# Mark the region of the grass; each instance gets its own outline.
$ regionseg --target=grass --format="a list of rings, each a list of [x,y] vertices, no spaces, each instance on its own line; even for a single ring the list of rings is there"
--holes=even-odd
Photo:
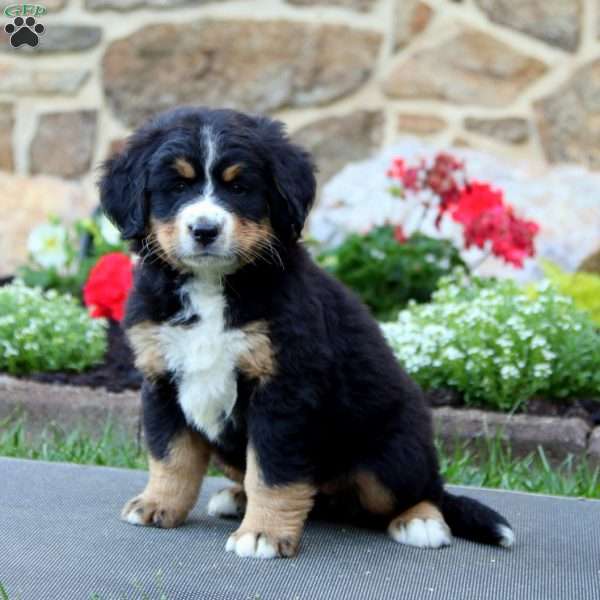
[[[517,457],[497,439],[478,446],[459,445],[453,450],[449,450],[438,444],[442,474],[449,483],[578,497],[600,498],[600,467],[593,468],[586,460],[570,457],[558,464],[550,463],[542,449],[525,457]],[[28,435],[22,420],[0,422],[0,456],[129,468],[147,468],[146,451],[134,438],[118,431],[112,424],[108,423],[99,437],[93,437],[81,430],[66,432],[57,427],[49,427],[37,436]],[[213,469],[210,474],[219,474]]]

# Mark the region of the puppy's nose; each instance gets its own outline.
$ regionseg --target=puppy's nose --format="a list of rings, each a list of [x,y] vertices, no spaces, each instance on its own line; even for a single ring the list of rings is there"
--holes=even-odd
[[[193,238],[199,243],[206,246],[214,242],[220,233],[222,228],[222,225],[213,221],[205,219],[201,219],[196,222],[188,225],[188,227]]]

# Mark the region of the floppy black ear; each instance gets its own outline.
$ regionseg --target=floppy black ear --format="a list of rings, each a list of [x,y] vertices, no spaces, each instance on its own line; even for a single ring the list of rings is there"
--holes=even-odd
[[[100,181],[100,199],[102,207],[107,216],[116,226],[125,240],[142,239],[145,235],[147,227],[148,210],[146,194],[147,170],[147,149],[141,148],[137,145],[129,145],[124,151],[104,163],[103,168],[103,174]]]
[[[314,201],[316,191],[315,168],[310,154],[300,147],[291,143],[281,131],[281,126],[279,132],[280,136],[278,141],[271,149],[271,169],[276,191],[275,197],[271,204],[271,217],[274,227],[289,239],[294,240],[299,238],[305,221]]]

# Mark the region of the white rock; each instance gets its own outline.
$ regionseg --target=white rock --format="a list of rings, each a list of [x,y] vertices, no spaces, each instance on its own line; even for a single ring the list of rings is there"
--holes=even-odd
[[[517,166],[501,160],[491,154],[462,148],[451,148],[449,152],[465,161],[469,179],[488,182],[504,191],[506,201],[514,206],[519,216],[536,221],[541,229],[536,241],[537,257],[546,257],[568,270],[574,270],[581,261],[600,246],[600,173],[593,173],[581,167],[571,166],[548,168],[525,164]],[[421,214],[416,203],[391,196],[387,191],[393,183],[385,175],[394,157],[403,157],[410,165],[422,157],[432,157],[442,149],[413,138],[405,138],[368,160],[348,165],[324,187],[321,201],[311,217],[310,234],[329,247],[338,243],[350,232],[360,232],[389,221],[402,223],[407,231],[411,233]],[[514,277],[521,281],[539,279],[542,273],[535,259],[527,260],[524,269],[516,269],[492,257],[478,270],[478,274]],[[424,233],[451,238],[458,242],[462,240],[461,227],[446,217],[439,232],[434,225],[434,215],[430,216],[421,228]],[[476,262],[481,256],[481,251],[474,249],[463,254],[468,263]]]

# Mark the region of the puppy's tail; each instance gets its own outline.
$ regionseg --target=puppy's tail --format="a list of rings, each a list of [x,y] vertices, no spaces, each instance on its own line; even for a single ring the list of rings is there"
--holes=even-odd
[[[440,508],[443,516],[453,535],[481,543],[503,546],[507,548],[513,545],[515,541],[515,535],[509,523],[500,514],[476,500],[463,496],[456,496],[444,491]]]

